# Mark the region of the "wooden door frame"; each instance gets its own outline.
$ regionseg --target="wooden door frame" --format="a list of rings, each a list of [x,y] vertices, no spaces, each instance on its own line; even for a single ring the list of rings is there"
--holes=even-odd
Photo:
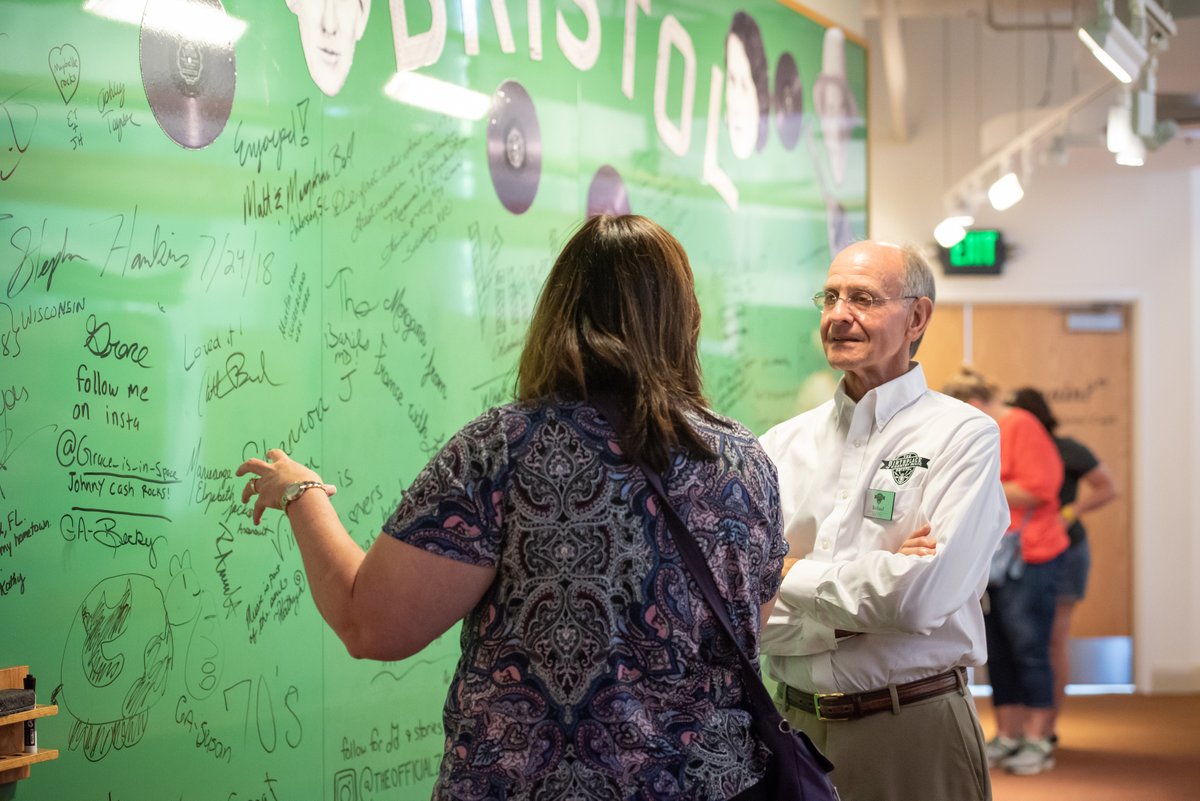
[[[1136,483],[1139,460],[1136,432],[1138,426],[1137,371],[1139,334],[1139,305],[1137,299],[1127,298],[1093,302],[1042,300],[989,300],[983,303],[964,300],[945,301],[937,306],[928,334],[916,359],[926,364],[926,374],[932,388],[939,389],[946,376],[961,363],[973,361],[979,353],[975,343],[977,313],[982,309],[990,311],[999,307],[1026,307],[1043,315],[1047,312],[1062,313],[1102,308],[1118,308],[1124,316],[1125,358],[1123,380],[1125,384],[1122,411],[1124,431],[1114,433],[1124,444],[1120,478],[1124,521],[1101,526],[1110,530],[1115,528],[1122,532],[1119,550],[1124,556],[1109,563],[1124,567],[1124,584],[1127,589],[1122,614],[1117,617],[1123,624],[1112,633],[1127,640],[1122,646],[1127,652],[1135,634],[1136,604],[1135,538],[1133,534],[1137,511]],[[1087,596],[1077,612],[1073,632],[1079,630],[1082,620],[1084,630],[1076,639],[1100,639],[1110,634],[1088,623],[1088,600],[1095,601],[1104,591],[1094,572]],[[958,342],[947,342],[946,338],[953,329],[958,329]],[[1071,426],[1064,425],[1064,434],[1071,434]],[[1105,462],[1111,466],[1112,456]]]

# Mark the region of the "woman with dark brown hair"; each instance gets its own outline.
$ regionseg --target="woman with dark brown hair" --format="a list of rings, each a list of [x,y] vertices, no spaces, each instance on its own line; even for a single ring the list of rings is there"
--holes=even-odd
[[[670,497],[711,566],[743,650],[757,657],[760,622],[768,615],[778,586],[784,552],[776,472],[750,430],[707,409],[697,355],[700,315],[687,255],[671,235],[645,217],[600,215],[589,219],[569,241],[550,271],[534,312],[518,371],[517,401],[489,410],[457,432],[418,476],[366,554],[346,533],[317,474],[276,450],[241,464],[237,474],[254,473],[243,492],[257,522],[267,508],[282,508],[297,538],[316,605],[353,656],[389,660],[411,656],[462,619],[462,654],[445,703],[445,751],[434,794],[435,799],[729,799],[761,779],[768,754],[753,734],[737,657],[692,583],[668,532],[659,500],[634,463],[638,458],[660,471]],[[616,407],[625,419],[620,435],[596,405]]]

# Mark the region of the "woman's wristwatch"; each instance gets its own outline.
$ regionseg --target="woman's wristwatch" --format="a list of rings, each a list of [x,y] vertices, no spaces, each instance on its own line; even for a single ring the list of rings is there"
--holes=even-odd
[[[324,484],[320,481],[302,481],[288,484],[284,489],[280,502],[280,510],[286,514],[287,505],[301,496],[305,491],[315,488],[323,488]]]

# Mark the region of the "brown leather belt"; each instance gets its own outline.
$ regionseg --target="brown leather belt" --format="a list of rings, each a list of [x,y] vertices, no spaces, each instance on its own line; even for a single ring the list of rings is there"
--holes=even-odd
[[[823,720],[852,720],[880,712],[894,710],[893,696],[891,688],[850,694],[836,693],[810,693],[785,685],[787,704],[814,715]],[[955,668],[943,673],[908,683],[895,686],[896,703],[901,706],[955,691],[966,684],[964,668]]]

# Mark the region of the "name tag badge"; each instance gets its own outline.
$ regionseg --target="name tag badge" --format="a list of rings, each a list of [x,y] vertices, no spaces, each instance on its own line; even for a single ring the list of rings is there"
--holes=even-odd
[[[887,490],[867,488],[864,507],[864,516],[879,520],[891,521],[893,517],[893,510],[896,492]]]

